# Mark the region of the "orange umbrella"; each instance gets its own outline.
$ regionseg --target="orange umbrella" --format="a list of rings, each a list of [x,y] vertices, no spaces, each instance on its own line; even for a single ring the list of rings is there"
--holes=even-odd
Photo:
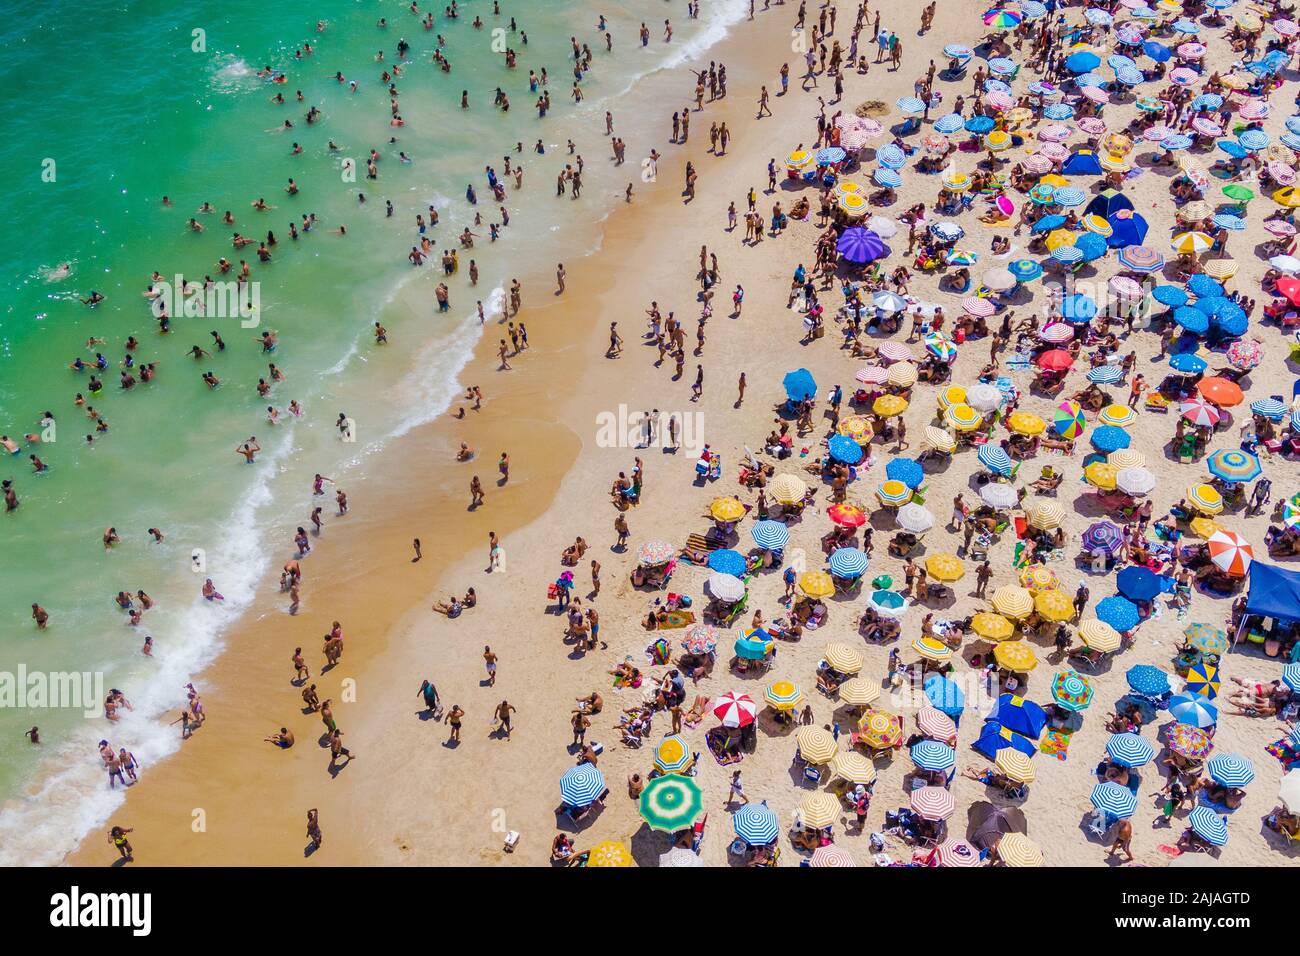
[[[1241,388],[1235,383],[1225,378],[1219,377],[1211,377],[1202,380],[1198,385],[1198,390],[1205,399],[1220,407],[1229,407],[1241,404],[1244,400],[1244,394]]]

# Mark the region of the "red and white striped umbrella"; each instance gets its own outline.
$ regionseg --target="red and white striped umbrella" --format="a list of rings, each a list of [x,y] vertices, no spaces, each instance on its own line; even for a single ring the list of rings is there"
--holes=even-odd
[[[1271,26],[1281,37],[1288,37],[1297,35],[1300,31],[1300,26],[1295,21],[1288,19],[1280,19],[1272,22]]]
[[[1238,113],[1242,118],[1251,120],[1262,119],[1267,117],[1271,111],[1271,107],[1267,102],[1260,100],[1251,100],[1239,106]]]
[[[977,317],[988,317],[993,315],[995,311],[993,303],[987,299],[974,296],[963,299],[962,306],[963,311],[969,315]]]
[[[1061,124],[1052,123],[1045,126],[1040,130],[1037,135],[1039,140],[1048,143],[1060,143],[1069,138],[1071,134],[1070,128]]]
[[[1039,149],[1039,153],[1055,163],[1062,162],[1070,157],[1070,149],[1059,143],[1047,143]]]
[[[713,706],[713,713],[721,722],[724,727],[735,728],[747,726],[755,721],[757,706],[752,698],[748,694],[737,695],[733,692],[728,692],[715,700]]]
[[[829,844],[818,847],[813,853],[809,865],[813,867],[825,867],[848,868],[856,867],[857,863],[848,851],[834,844]]]
[[[946,819],[954,813],[956,808],[955,800],[951,793],[942,787],[932,786],[926,786],[913,791],[910,803],[912,810],[925,819],[934,821]]]
[[[906,361],[912,358],[912,350],[906,344],[892,341],[882,343],[877,350],[879,356],[890,361]]]
[[[1110,96],[1102,87],[1089,86],[1083,88],[1081,92],[1083,96],[1093,102],[1105,104],[1110,102]]]
[[[1080,130],[1089,135],[1100,136],[1107,132],[1108,126],[1103,120],[1097,117],[1085,117],[1077,120],[1076,124]]]
[[[1250,544],[1234,532],[1218,530],[1207,541],[1208,550],[1213,563],[1231,576],[1241,577],[1246,574],[1253,560],[1253,549]]]
[[[1049,325],[1040,330],[1038,337],[1043,341],[1055,344],[1067,342],[1074,338],[1074,330],[1068,323],[1058,322]]]
[[[882,384],[887,381],[888,375],[888,370],[879,366],[865,366],[857,371],[855,375],[855,379],[862,384]]]
[[[1179,407],[1180,415],[1197,426],[1214,427],[1219,421],[1222,415],[1216,407],[1203,399],[1197,398],[1182,403]]]
[[[957,729],[955,724],[949,716],[936,708],[926,705],[916,715],[918,729],[926,736],[943,742],[955,741],[957,734]]]
[[[986,102],[995,109],[1002,110],[1009,109],[1014,106],[1016,101],[1011,95],[998,91],[990,92],[986,97]]]
[[[1142,134],[1142,138],[1148,142],[1157,143],[1162,142],[1171,136],[1175,135],[1175,131],[1166,125],[1154,125],[1145,130]]]
[[[952,838],[937,846],[935,853],[936,859],[939,865],[947,867],[974,867],[980,865],[981,861],[979,851],[969,843],[962,839]]]
[[[1222,134],[1223,130],[1221,126],[1206,117],[1197,117],[1192,120],[1191,125],[1194,130],[1202,135],[1211,136],[1218,136]]]

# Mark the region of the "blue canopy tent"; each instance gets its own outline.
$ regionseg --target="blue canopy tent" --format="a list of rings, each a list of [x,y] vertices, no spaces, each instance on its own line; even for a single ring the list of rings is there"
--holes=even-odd
[[[1100,175],[1102,171],[1099,161],[1094,151],[1087,149],[1079,149],[1070,156],[1062,166],[1061,173],[1068,176],[1073,175]]]
[[[994,760],[998,751],[1009,746],[1031,758],[1037,753],[1037,746],[1034,740],[1003,727],[993,720],[986,720],[980,737],[972,744],[972,748],[989,759]]]
[[[1134,207],[1131,201],[1119,191],[1112,189],[1107,189],[1094,198],[1084,210],[1084,215],[1096,215],[1107,219],[1116,213],[1125,210],[1132,211]]]
[[[1130,210],[1120,210],[1108,217],[1107,221],[1112,228],[1112,233],[1106,240],[1108,246],[1112,248],[1122,248],[1133,245],[1141,245],[1147,235],[1149,227],[1145,219],[1139,214]]]
[[[1250,566],[1250,584],[1242,626],[1243,630],[1248,615],[1256,615],[1290,621],[1300,619],[1300,571],[1286,570],[1280,567],[1257,561]]]
[[[994,723],[1013,732],[1035,740],[1040,736],[1047,722],[1047,716],[1042,707],[1035,703],[1013,694],[1005,693],[999,696],[997,704],[985,720]]]

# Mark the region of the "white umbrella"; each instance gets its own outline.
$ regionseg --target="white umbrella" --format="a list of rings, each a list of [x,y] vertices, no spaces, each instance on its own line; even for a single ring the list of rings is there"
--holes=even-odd
[[[1271,267],[1283,273],[1292,274],[1300,272],[1300,259],[1290,255],[1278,255],[1269,259],[1269,263]]]
[[[1300,769],[1288,772],[1282,779],[1279,790],[1279,797],[1282,803],[1292,812],[1300,811]]]
[[[732,602],[740,600],[746,592],[745,584],[741,579],[733,575],[721,573],[714,573],[706,580],[706,589],[710,596],[726,602]]]
[[[1156,478],[1151,471],[1143,467],[1134,467],[1120,470],[1116,477],[1116,485],[1118,489],[1129,495],[1144,495],[1150,493],[1156,485]]]
[[[899,508],[896,517],[897,524],[905,530],[917,534],[930,530],[934,525],[935,519],[932,513],[921,505],[914,503],[908,503]]]
[[[988,383],[977,383],[967,389],[966,403],[977,410],[983,412],[993,411],[1001,405],[1003,396],[999,389]]]
[[[867,222],[867,228],[878,235],[883,239],[887,239],[897,234],[899,227],[895,220],[881,216],[874,216]]]
[[[701,857],[687,847],[676,847],[659,856],[659,866],[671,868],[681,867],[688,868],[700,867],[704,865]]]
[[[986,271],[981,278],[983,285],[993,291],[1005,291],[1016,287],[1018,283],[1014,275],[1005,268],[994,268]]]
[[[901,311],[906,308],[907,303],[905,299],[898,295],[887,291],[879,291],[874,294],[872,298],[873,304],[880,310],[887,313],[893,313]]]
[[[1018,501],[1018,495],[1013,485],[996,482],[989,482],[980,488],[979,493],[981,499],[987,505],[996,509],[1003,509],[1015,506]]]

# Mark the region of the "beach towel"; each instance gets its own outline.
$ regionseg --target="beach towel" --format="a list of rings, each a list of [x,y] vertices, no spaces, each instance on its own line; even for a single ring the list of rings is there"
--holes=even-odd
[[[1048,731],[1041,740],[1039,747],[1040,752],[1053,757],[1064,762],[1067,758],[1071,735],[1063,731]]]
[[[1288,771],[1300,765],[1300,753],[1290,748],[1286,737],[1266,746],[1265,750],[1280,761],[1283,765],[1284,769]]]

